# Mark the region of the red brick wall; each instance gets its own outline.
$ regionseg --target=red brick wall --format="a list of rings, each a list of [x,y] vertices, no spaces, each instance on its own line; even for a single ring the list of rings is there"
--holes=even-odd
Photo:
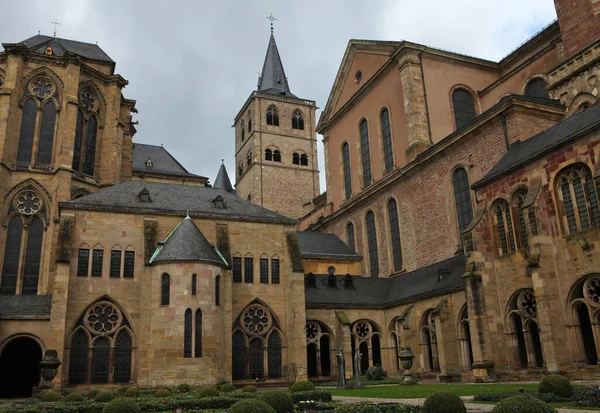
[[[561,32],[566,57],[570,57],[589,44],[600,37],[600,19],[594,12],[593,0],[555,0],[555,5]]]

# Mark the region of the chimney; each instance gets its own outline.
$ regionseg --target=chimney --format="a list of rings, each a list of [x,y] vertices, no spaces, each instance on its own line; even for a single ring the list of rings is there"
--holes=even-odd
[[[600,38],[600,0],[554,0],[564,48],[565,58],[569,58],[596,40]]]

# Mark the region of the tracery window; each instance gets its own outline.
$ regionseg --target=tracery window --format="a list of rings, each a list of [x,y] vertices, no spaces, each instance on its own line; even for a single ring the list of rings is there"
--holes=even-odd
[[[465,88],[456,88],[452,95],[453,106],[456,129],[457,130],[461,129],[475,119],[477,115],[476,114],[475,104],[472,95]]]
[[[435,325],[436,321],[434,316],[432,310],[428,310],[423,316],[421,322],[421,345],[424,356],[423,362],[424,360],[423,370],[430,372],[436,372],[440,370],[439,357],[437,343],[437,337]]]
[[[516,368],[528,368],[543,367],[544,361],[540,334],[538,326],[537,315],[537,305],[535,296],[533,290],[529,289],[525,289],[517,292],[511,297],[507,308],[508,338],[511,343],[510,347],[514,349],[513,356],[513,363]]]
[[[379,273],[379,265],[378,254],[377,237],[375,221],[374,213],[372,211],[368,211],[365,217],[365,222],[367,239],[369,262],[370,275],[373,277],[378,277]]]
[[[453,172],[453,186],[455,205],[457,217],[459,234],[459,236],[472,220],[473,216],[471,196],[469,180],[466,170],[464,168],[460,167]]]
[[[333,337],[329,328],[322,322],[315,320],[308,320],[306,324],[307,358],[307,371],[309,377],[326,377],[331,376],[331,349]]]
[[[543,78],[534,78],[527,84],[525,92],[525,96],[544,98],[549,99],[549,95],[546,82]]]
[[[192,358],[192,311],[188,307],[184,314],[184,358]]]
[[[368,187],[372,182],[371,168],[370,151],[369,137],[368,130],[368,123],[366,119],[364,119],[360,122],[359,129],[360,135],[361,157],[362,162],[363,182],[363,187]]]
[[[99,98],[91,89],[85,88],[79,92],[79,107],[77,114],[75,137],[73,156],[72,169],[77,172],[89,176],[93,176],[95,169],[96,154],[99,113]]]
[[[170,304],[170,275],[165,273],[166,274],[162,274],[161,279],[161,305],[165,306]]]
[[[598,194],[589,168],[583,164],[577,164],[562,171],[557,179],[558,206],[559,210],[563,216],[563,224],[565,231],[572,234],[581,231],[600,226],[600,209],[598,203]]]
[[[131,378],[132,343],[131,326],[127,318],[119,308],[112,302],[106,299],[102,299],[88,307],[76,324],[70,341],[68,378],[69,384],[102,383],[128,383]],[[92,343],[92,348],[90,351],[90,343]]]
[[[299,109],[296,109],[292,114],[292,129],[304,130],[304,121],[302,113]]]
[[[277,107],[274,105],[272,105],[268,107],[266,114],[266,119],[267,125],[278,126],[279,126],[279,115]]]
[[[31,80],[24,91],[23,97],[25,101],[23,105],[21,124],[17,154],[17,165],[30,167],[35,156],[35,166],[49,166],[52,161],[53,147],[59,98],[58,90],[55,84],[49,77],[39,76]],[[35,147],[36,137],[38,143]]]
[[[499,249],[499,255],[507,254],[516,250],[515,236],[513,230],[513,224],[509,206],[505,200],[501,199],[494,202],[492,209],[495,220],[495,232]]]
[[[349,222],[346,227],[347,243],[350,248],[354,251],[356,251],[355,238],[354,225],[350,222]]]
[[[364,374],[370,366],[381,366],[381,332],[378,326],[370,320],[362,319],[353,323],[351,327],[351,337],[352,361],[354,368],[354,354],[357,349],[362,355],[361,360],[360,371]],[[372,359],[368,358],[371,353]]]
[[[32,186],[27,186],[22,189],[10,200],[7,214],[10,218],[6,227],[6,239],[0,284],[0,294],[8,295],[20,294],[25,295],[37,295],[38,287],[44,230],[46,219],[46,210],[42,198]]]
[[[351,173],[349,145],[346,141],[342,146],[343,171],[344,182],[345,196],[345,200],[351,199],[352,195]]]
[[[381,112],[380,117],[383,146],[384,162],[385,168],[385,172],[388,173],[392,171],[394,166],[393,152],[389,111],[385,107]]]
[[[569,295],[569,303],[568,322],[567,326],[570,332],[571,346],[573,350],[574,362],[580,364],[597,365],[598,361],[600,338],[598,327],[600,323],[600,275],[596,273],[582,278],[575,283]]]
[[[400,232],[398,215],[397,204],[394,199],[390,199],[387,204],[388,210],[388,216],[390,232],[390,238],[392,249],[392,258],[394,269],[394,271],[401,271],[403,264],[402,257],[402,253]]]

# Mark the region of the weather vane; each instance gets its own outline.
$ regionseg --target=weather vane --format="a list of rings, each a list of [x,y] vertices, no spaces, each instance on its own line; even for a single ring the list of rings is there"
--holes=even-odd
[[[61,22],[60,24],[56,18],[54,22],[51,22],[52,25],[53,23],[55,27],[54,28],[53,34],[55,38],[57,35],[57,25],[61,25]]]
[[[270,21],[270,25],[271,33],[273,33],[273,22],[277,20],[275,16],[274,15],[274,10],[270,10],[270,15],[266,18]]]

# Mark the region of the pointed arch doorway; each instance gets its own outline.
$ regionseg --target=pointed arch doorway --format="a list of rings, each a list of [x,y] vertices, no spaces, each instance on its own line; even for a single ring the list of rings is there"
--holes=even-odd
[[[0,372],[4,372],[0,377],[0,398],[13,398],[30,397],[35,386],[39,385],[40,379],[40,366],[39,364],[42,359],[42,350],[39,345],[33,338],[27,337],[17,337],[6,344],[0,354]]]

